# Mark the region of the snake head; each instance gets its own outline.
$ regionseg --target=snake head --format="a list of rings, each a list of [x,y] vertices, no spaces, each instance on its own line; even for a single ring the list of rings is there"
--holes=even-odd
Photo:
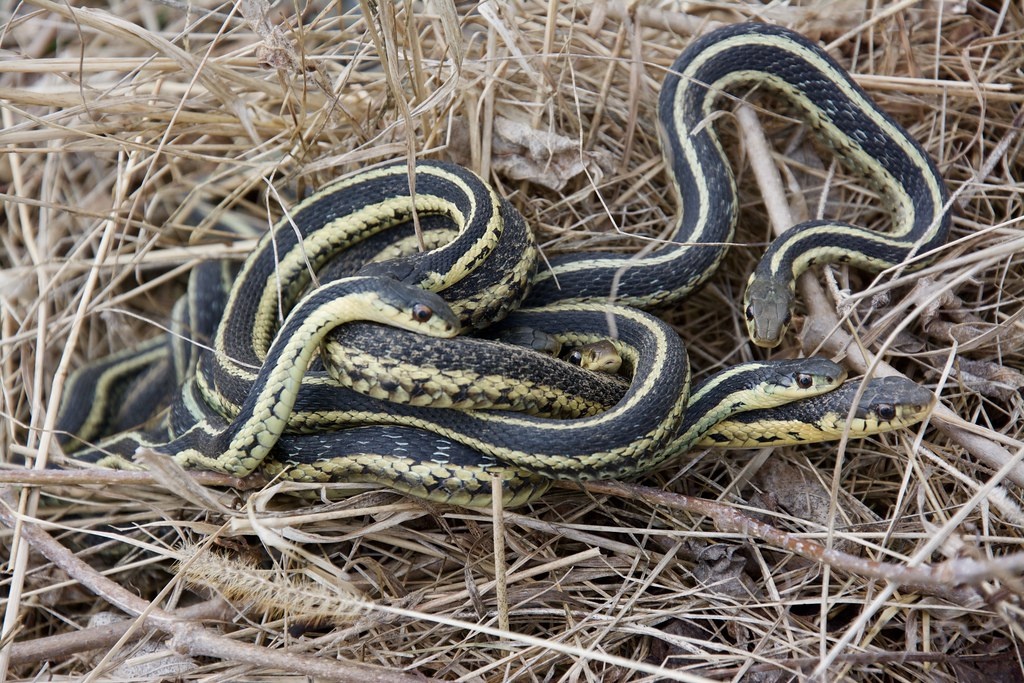
[[[460,321],[447,302],[439,294],[386,278],[359,278],[371,284],[368,288],[371,294],[369,298],[370,304],[361,318],[430,336],[446,338],[457,336],[461,326]]]
[[[845,368],[826,358],[813,356],[805,358],[765,361],[766,367],[771,370],[774,376],[774,383],[777,388],[773,393],[790,401],[797,400],[831,391],[842,384],[847,375]]]
[[[365,264],[359,270],[356,275],[387,278],[399,282],[417,285],[421,276],[420,270],[416,267],[415,259],[406,257]]]
[[[878,433],[912,425],[924,419],[936,404],[936,397],[933,392],[903,377],[881,377],[869,379],[863,389],[853,417],[861,423],[856,427],[866,434]],[[852,384],[854,388],[858,388],[856,381],[846,384]]]
[[[437,291],[446,284],[442,275],[427,268],[425,259],[427,252],[376,262],[368,263],[361,267],[356,274],[360,276],[365,276],[383,278],[433,291]]]
[[[755,273],[748,282],[744,298],[744,315],[749,336],[756,345],[766,348],[773,348],[779,345],[792,319],[792,311],[795,297],[792,287],[786,282],[760,277]]]

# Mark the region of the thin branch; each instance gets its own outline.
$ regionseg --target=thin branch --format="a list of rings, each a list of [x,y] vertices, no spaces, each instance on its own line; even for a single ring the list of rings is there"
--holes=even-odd
[[[281,651],[239,642],[217,634],[192,621],[184,620],[177,614],[163,610],[103,576],[77,557],[34,523],[18,517],[7,491],[0,498],[0,522],[12,529],[20,523],[23,538],[37,551],[95,595],[125,612],[139,618],[143,629],[162,632],[171,637],[173,649],[196,656],[208,656],[262,669],[278,669],[329,680],[356,683],[423,683],[423,677],[352,662],[337,661]]]

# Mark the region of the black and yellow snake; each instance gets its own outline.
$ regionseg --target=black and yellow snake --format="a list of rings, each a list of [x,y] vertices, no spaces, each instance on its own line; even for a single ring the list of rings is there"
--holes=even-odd
[[[667,167],[681,204],[678,221],[668,243],[641,257],[587,252],[555,256],[541,269],[532,235],[521,216],[484,181],[460,166],[434,161],[388,163],[328,185],[294,207],[260,242],[238,272],[214,263],[194,275],[208,283],[201,293],[195,284],[175,315],[186,339],[212,336],[212,349],[153,341],[136,350],[99,361],[72,378],[59,426],[77,458],[120,467],[140,444],[170,455],[183,465],[243,475],[255,470],[306,481],[352,480],[382,482],[418,495],[475,506],[488,500],[491,474],[503,480],[506,504],[518,504],[539,495],[552,480],[632,476],[695,445],[762,445],[838,438],[844,428],[864,435],[913,423],[929,409],[933,395],[909,382],[875,380],[856,407],[839,368],[823,359],[743,364],[711,376],[690,395],[688,358],[677,333],[644,310],[678,302],[712,275],[733,236],[738,206],[732,171],[709,118],[723,91],[750,84],[776,90],[797,106],[842,162],[869,179],[893,211],[893,228],[887,235],[828,220],[798,225],[770,247],[749,281],[742,311],[755,344],[777,345],[791,317],[793,282],[810,265],[840,261],[877,271],[916,257],[917,267],[945,240],[949,223],[944,185],[931,158],[816,45],[788,30],[757,23],[722,28],[693,42],[668,70],[658,107]],[[575,348],[601,341],[614,345],[631,380],[627,389],[615,389],[619,382],[501,342],[454,335],[487,328],[485,333],[526,327]],[[146,376],[161,361],[175,368],[183,389],[155,430],[128,432],[128,412],[113,403],[141,392]],[[416,253],[415,225],[435,248]],[[405,329],[407,336],[356,320]],[[94,445],[78,451],[74,440]]]

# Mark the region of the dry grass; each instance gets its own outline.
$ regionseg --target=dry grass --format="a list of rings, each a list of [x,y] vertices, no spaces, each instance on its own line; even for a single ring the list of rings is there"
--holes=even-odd
[[[946,409],[920,431],[836,446],[695,455],[685,463],[671,463],[643,482],[668,496],[634,487],[560,492],[496,519],[486,511],[436,508],[388,492],[367,492],[334,505],[305,504],[276,492],[203,489],[164,473],[155,480],[33,473],[37,487],[6,485],[2,514],[6,574],[0,677],[293,679],[295,672],[335,679],[404,680],[407,674],[458,680],[1021,680],[1024,15],[1018,2],[903,2],[869,20],[860,2],[809,2],[806,6],[686,3],[693,15],[644,8],[624,17],[622,3],[379,4],[372,23],[345,2],[279,5],[114,1],[108,11],[37,0],[0,13],[0,440],[8,482],[57,448],[50,433],[64,373],[93,358],[153,335],[197,260],[245,254],[246,245],[222,244],[208,231],[225,212],[269,224],[287,198],[366,164],[411,153],[457,159],[488,176],[526,215],[546,249],[635,249],[644,235],[658,235],[674,211],[661,164],[652,110],[663,70],[704,22],[765,18],[822,40],[932,153],[959,199],[954,233],[937,266],[915,277],[881,278],[867,294],[843,295],[844,327],[866,352],[935,389]],[[712,283],[672,316],[705,372],[756,353],[742,339],[736,302],[769,225],[741,143],[724,121],[744,196],[741,241]],[[815,214],[826,182],[826,213],[884,226],[872,195],[807,152],[804,131],[779,114],[762,114],[797,212]],[[534,159],[502,137],[509,120],[564,139],[568,148],[553,160]],[[552,172],[583,162],[558,191],[513,177],[509,160],[544,164]],[[184,577],[218,576],[235,586],[228,608]],[[89,618],[117,607],[133,616],[152,599],[155,612],[104,631]],[[863,292],[871,279],[837,271],[838,287]],[[253,599],[268,593],[290,606],[283,615]],[[189,211],[198,201],[214,208],[198,226]]]

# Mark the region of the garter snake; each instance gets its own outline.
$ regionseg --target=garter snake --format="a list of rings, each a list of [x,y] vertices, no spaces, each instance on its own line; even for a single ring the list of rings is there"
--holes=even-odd
[[[309,443],[332,443],[333,454],[346,450],[343,439],[357,430],[362,444],[374,428],[386,440],[412,442],[414,433],[482,457],[486,466],[510,468],[516,479],[621,477],[638,473],[702,439],[721,443],[715,422],[743,423],[738,413],[797,399],[777,391],[785,382],[746,365],[716,375],[689,397],[689,364],[678,336],[662,322],[632,307],[653,308],[681,299],[711,276],[732,237],[738,209],[734,181],[719,140],[706,121],[720,92],[741,83],[758,83],[780,91],[806,111],[812,124],[855,170],[864,172],[894,207],[897,227],[886,237],[837,223],[804,225],[768,251],[769,272],[755,271],[744,307],[755,343],[776,344],[790,315],[763,313],[777,308],[778,281],[791,291],[793,277],[811,264],[838,259],[875,270],[941,244],[949,223],[941,211],[947,195],[933,163],[907,133],[879,110],[826,54],[786,29],[750,24],[722,29],[694,42],[669,70],[659,98],[659,121],[667,166],[682,209],[668,244],[641,258],[587,252],[557,257],[537,273],[532,237],[519,213],[468,170],[439,162],[395,163],[355,174],[310,196],[268,233],[242,267],[228,297],[209,352],[200,355],[194,382],[187,382],[170,420],[171,441],[157,447],[182,463],[242,475],[262,466],[275,471],[290,462],[296,479],[341,469],[338,456],[313,453]],[[394,302],[409,301],[420,288],[443,294],[424,305],[446,336],[494,324],[525,303],[509,320],[547,328],[579,345],[608,338],[614,318],[615,343],[632,372],[632,383],[620,400],[604,412],[563,420],[482,410],[424,409],[415,405],[439,379],[421,363],[393,366],[412,380],[384,379],[383,364],[371,353],[332,371],[366,396],[309,371],[309,363],[329,329],[354,316],[409,328],[409,311]],[[416,217],[439,218],[449,234],[431,251],[362,266],[354,279],[330,261],[387,231],[408,229]],[[811,416],[783,406],[759,422],[795,420],[809,430],[818,429]],[[915,417],[891,419],[861,418],[865,432],[873,425],[898,426]],[[474,381],[462,377],[448,405],[457,405]],[[894,404],[916,401],[916,396],[888,384]],[[837,408],[822,401],[810,405],[830,420]],[[332,297],[362,301],[355,314]],[[384,467],[382,458],[369,466],[360,450],[361,468]],[[448,481],[476,487],[465,474]],[[449,466],[436,458],[417,467]],[[776,283],[762,296],[763,280]],[[835,386],[827,381],[804,389]],[[344,345],[345,330],[334,341]]]
[[[749,279],[742,307],[750,338],[759,346],[777,347],[791,320],[796,280],[809,266],[843,262],[874,273],[898,265],[913,269],[927,264],[946,240],[951,219],[947,205],[949,193],[933,160],[915,139],[876,104],[828,54],[799,34],[766,25],[750,24],[724,28],[696,41],[690,49],[700,56],[686,62],[687,72],[707,85],[712,93],[745,84],[761,85],[780,94],[806,113],[805,117],[827,146],[835,150],[837,160],[849,169],[866,177],[892,211],[892,228],[885,234],[836,220],[814,220],[791,227],[769,247]]]
[[[641,258],[614,254],[578,253],[556,256],[536,277],[528,305],[566,298],[612,299],[645,308],[677,301],[703,282],[716,267],[732,237],[737,215],[737,195],[728,158],[710,122],[717,99],[741,86],[754,86],[775,92],[799,109],[808,123],[847,169],[866,177],[892,210],[892,229],[885,234],[833,220],[815,220],[792,227],[769,247],[748,281],[742,309],[750,338],[758,346],[777,347],[791,320],[796,278],[811,266],[840,262],[874,272],[899,265],[912,269],[926,265],[946,239],[949,230],[948,191],[932,158],[908,132],[884,112],[827,53],[804,37],[788,29],[764,24],[735,24],[698,37],[668,70],[658,101],[663,151],[682,210],[666,245]]]
[[[314,290],[292,311],[267,354],[253,386],[258,390],[247,394],[227,426],[210,414],[176,439],[155,449],[174,456],[181,464],[245,475],[261,464],[278,437],[290,426],[293,431],[317,432],[355,424],[402,424],[428,430],[463,443],[483,453],[552,477],[586,478],[620,476],[643,469],[675,434],[683,418],[689,386],[689,364],[681,339],[665,322],[637,309],[607,304],[561,304],[534,311],[525,308],[516,312],[512,324],[527,326],[557,335],[571,335],[585,343],[607,337],[609,315],[616,317],[618,351],[632,367],[632,382],[622,399],[604,413],[572,420],[557,420],[493,411],[466,411],[393,404],[353,393],[346,397],[340,386],[327,387],[334,400],[303,380],[310,355],[328,329],[322,309],[331,298],[317,296],[324,290],[343,287],[354,279],[346,278]],[[307,394],[313,408],[308,410],[296,405],[300,392]],[[331,325],[344,320],[331,316]]]
[[[277,454],[263,468],[269,476],[282,476],[294,481],[316,483],[341,482],[384,484],[392,488],[432,501],[468,506],[489,506],[493,476],[500,481],[505,507],[524,505],[547,491],[553,479],[482,454],[461,443],[408,426],[352,427],[339,441],[322,434],[283,437]],[[849,423],[853,433],[860,436],[892,430],[921,421],[930,409],[935,397],[927,390],[901,378],[868,379],[862,398],[855,402],[861,380],[850,380],[834,390],[771,408],[762,408],[736,414],[710,426],[688,419],[681,435],[666,448],[666,458],[681,454],[694,445],[709,447],[760,447],[840,439]],[[734,381],[748,370],[758,373],[757,368],[732,367]],[[706,383],[709,388],[717,384],[719,378],[713,375]],[[694,394],[711,396],[698,387]],[[848,422],[847,416],[855,405],[853,419]]]
[[[763,408],[735,414],[715,425],[713,429],[696,441],[696,446],[742,448],[839,440],[845,434],[864,436],[889,431],[895,427],[919,422],[927,415],[935,401],[934,393],[900,377],[882,377],[869,380],[862,388],[860,380],[849,381],[831,392],[779,407]]]

